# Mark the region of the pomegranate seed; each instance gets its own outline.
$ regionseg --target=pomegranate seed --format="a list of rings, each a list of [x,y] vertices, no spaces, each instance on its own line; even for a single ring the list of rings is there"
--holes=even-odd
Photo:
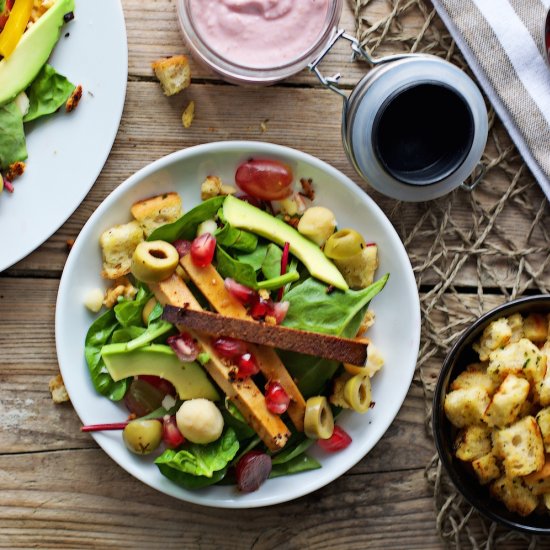
[[[270,300],[266,300],[262,298],[258,297],[252,304],[250,308],[249,313],[253,319],[258,320],[264,319],[266,315],[271,315],[273,312],[273,302]]]
[[[240,340],[228,337],[221,337],[214,340],[213,345],[218,354],[227,359],[232,359],[241,356],[247,352],[246,343]]]
[[[252,492],[258,489],[268,478],[272,469],[271,457],[262,451],[252,450],[243,455],[237,463],[235,471],[238,489],[242,492]]]
[[[336,452],[344,449],[350,445],[352,441],[351,437],[340,427],[337,424],[334,428],[333,433],[331,437],[327,439],[320,439],[316,442],[322,449],[328,452]]]
[[[184,437],[178,429],[175,416],[165,415],[163,418],[163,429],[162,438],[165,445],[169,448],[174,449],[182,445],[185,441]]]
[[[257,297],[257,293],[252,289],[235,281],[234,279],[230,278],[225,278],[224,285],[227,291],[244,305],[247,305],[253,302]]]
[[[176,249],[178,253],[180,258],[187,255],[190,252],[192,243],[189,241],[181,239],[175,240],[172,244]]]
[[[166,395],[176,396],[176,391],[173,385],[169,381],[158,376],[152,375],[138,375],[138,379],[142,380],[157,388]]]
[[[268,410],[274,414],[283,414],[287,410],[290,403],[290,398],[280,383],[272,381],[267,384],[266,387],[265,399]]]
[[[182,362],[191,362],[195,360],[199,354],[200,350],[195,340],[188,333],[179,333],[181,334],[170,336],[167,340],[167,342]]]
[[[199,267],[205,267],[211,264],[213,259],[216,247],[216,239],[209,233],[205,233],[195,238],[192,242],[190,250],[192,260],[195,265]]]
[[[277,302],[273,304],[272,315],[275,319],[277,324],[281,324],[285,317],[288,311],[290,305],[288,301],[283,301],[281,302]]]
[[[237,376],[240,380],[254,375],[259,372],[259,368],[257,363],[253,355],[249,353],[245,353],[239,357],[238,362],[238,372]]]

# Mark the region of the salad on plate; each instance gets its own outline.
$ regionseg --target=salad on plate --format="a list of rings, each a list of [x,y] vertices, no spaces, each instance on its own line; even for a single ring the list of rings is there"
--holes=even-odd
[[[384,287],[389,274],[376,278],[378,247],[340,220],[327,207],[315,205],[315,182],[302,178],[298,184],[289,166],[276,160],[257,158],[242,162],[235,171],[235,188],[212,174],[200,186],[201,203],[183,214],[180,196],[173,191],[135,202],[131,208],[132,221],[108,228],[100,237],[103,265],[102,276],[113,283],[106,289],[90,289],[85,301],[91,311],[100,312],[87,331],[84,354],[94,389],[109,400],[122,402],[129,412],[126,422],[83,426],[83,431],[119,430],[129,453],[152,456],[160,472],[174,483],[191,490],[218,484],[233,484],[243,493],[255,491],[269,478],[320,468],[322,464],[307,452],[313,444],[330,454],[344,449],[353,442],[337,420],[344,409],[363,415],[372,409],[371,378],[383,365],[383,356],[365,334],[375,319],[369,303]]]
[[[67,113],[75,109],[82,94],[82,86],[76,86],[47,63],[49,57],[61,34],[62,27],[74,18],[75,0],[0,0],[0,190],[13,191],[12,180],[24,172],[27,153],[25,134],[25,124],[54,113],[64,106]]]

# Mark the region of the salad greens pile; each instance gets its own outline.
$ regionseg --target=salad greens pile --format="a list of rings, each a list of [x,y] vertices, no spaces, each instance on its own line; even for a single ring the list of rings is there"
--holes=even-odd
[[[312,277],[294,256],[289,263],[286,276],[280,275],[283,250],[276,244],[242,229],[236,229],[224,221],[222,208],[224,197],[216,197],[203,202],[189,211],[173,223],[159,227],[149,236],[148,241],[164,240],[172,243],[180,239],[190,240],[195,237],[200,223],[217,217],[215,266],[219,273],[253,289],[285,287],[284,300],[289,303],[288,312],[282,324],[295,329],[353,338],[357,333],[370,302],[383,288],[388,278],[388,274],[362,290],[337,290]],[[319,468],[321,464],[306,452],[315,441],[291,427],[291,436],[284,448],[277,452],[267,451],[260,439],[231,401],[226,398],[218,407],[224,419],[224,428],[221,437],[212,443],[198,444],[187,442],[180,448],[166,450],[156,458],[155,463],[163,475],[186,489],[195,489],[214,484],[234,483],[234,467],[243,455],[253,449],[264,449],[272,458],[271,478]],[[128,389],[129,379],[114,382],[101,359],[101,350],[104,345],[116,342],[126,342],[131,350],[151,343],[162,344],[176,329],[160,319],[162,308],[158,303],[149,316],[147,327],[142,321],[142,310],[152,295],[143,284],[134,299],[121,299],[114,309],[106,311],[90,326],[85,343],[85,354],[91,378],[96,390],[111,400],[121,400]],[[338,362],[293,352],[278,350],[279,355],[305,398],[327,393],[332,379],[343,367]],[[204,307],[210,307],[190,282],[189,285]],[[340,410],[333,406],[333,411],[336,415]]]

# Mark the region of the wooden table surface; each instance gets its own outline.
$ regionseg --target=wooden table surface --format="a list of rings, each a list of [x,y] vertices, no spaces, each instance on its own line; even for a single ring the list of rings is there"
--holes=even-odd
[[[238,139],[262,140],[294,147],[323,159],[357,181],[343,151],[340,138],[340,99],[322,88],[306,71],[276,86],[263,89],[246,89],[228,85],[193,64],[192,87],[174,98],[165,98],[149,67],[155,58],[186,52],[177,27],[174,0],[123,0],[129,47],[129,70],[126,103],[118,135],[108,160],[98,180],[76,212],[45,244],[0,275],[0,547],[250,548],[443,548],[436,529],[436,511],[424,471],[436,451],[424,425],[426,411],[422,385],[416,376],[397,419],[371,453],[341,478],[312,494],[289,503],[263,509],[231,511],[200,507],[170,498],[142,484],[116,465],[80,428],[80,421],[70,404],[54,405],[47,384],[58,371],[54,335],[54,310],[59,281],[68,252],[67,241],[76,237],[87,219],[105,197],[131,174],[153,161],[176,150],[211,141]],[[324,65],[328,74],[342,70],[344,85],[350,86],[364,74],[365,66],[349,63],[348,52],[340,47]],[[457,282],[466,289],[463,300],[476,300],[477,273],[466,265]],[[181,127],[181,111],[192,98],[196,103],[196,117],[191,129]],[[416,206],[400,209],[399,230],[413,225],[419,213]],[[396,224],[393,201],[367,190]],[[512,218],[505,222],[511,239],[518,239],[527,231]],[[491,178],[491,187],[503,193],[509,181],[495,173]],[[342,24],[353,33],[355,20],[346,2]],[[427,293],[437,282],[435,274],[425,274],[421,290]],[[469,223],[469,206],[458,197],[458,217],[463,209],[464,226]],[[410,251],[420,255],[431,243],[416,243]],[[426,367],[437,373],[441,359],[433,358]],[[503,284],[514,277],[503,268]],[[381,2],[372,9],[388,9]],[[496,295],[487,305],[500,301]]]

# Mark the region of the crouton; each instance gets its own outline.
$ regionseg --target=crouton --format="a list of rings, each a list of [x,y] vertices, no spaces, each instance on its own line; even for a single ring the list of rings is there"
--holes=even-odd
[[[512,332],[512,335],[509,342],[512,343],[518,342],[520,339],[524,337],[523,324],[523,318],[519,312],[508,317],[507,320]]]
[[[541,469],[523,478],[525,483],[530,489],[534,495],[539,495],[547,493],[550,493],[550,460],[547,458],[545,463]]]
[[[133,286],[129,280],[125,277],[121,277],[115,281],[112,287],[107,289],[104,296],[103,303],[107,308],[112,309],[118,302],[118,298],[121,296],[128,300],[132,300],[138,292],[137,288]]]
[[[70,400],[67,392],[62,378],[60,374],[59,374],[49,380],[49,390],[51,394],[53,402],[57,404],[67,402]]]
[[[207,200],[214,197],[218,196],[222,194],[222,180],[217,176],[207,176],[205,180],[201,183],[201,200]]]
[[[501,473],[495,456],[491,453],[488,453],[472,461],[472,467],[479,481],[483,485],[485,485],[491,481],[500,477]]]
[[[544,505],[548,511],[549,509],[550,511],[550,493],[545,493],[542,497]]]
[[[354,255],[344,260],[333,260],[348,285],[353,289],[360,289],[365,288],[372,284],[376,270],[379,264],[378,255],[378,247],[375,245],[368,245],[363,248],[360,253]]]
[[[528,416],[516,422],[508,428],[497,430],[493,433],[493,442],[494,446],[493,451],[495,455],[503,460],[503,464],[507,477],[525,476],[541,469],[545,461],[544,447],[541,433],[538,425],[534,417]]]
[[[130,272],[132,256],[137,245],[143,241],[143,231],[138,221],[133,221],[126,224],[118,225],[111,228],[104,232],[100,237],[100,245],[102,249],[103,259],[103,264],[102,277],[109,279],[116,279]]]
[[[187,57],[182,54],[171,57],[154,61],[151,65],[156,77],[159,81],[165,95],[170,96],[178,93],[189,86],[191,81],[191,73],[189,63]]]
[[[515,421],[518,416],[521,406],[528,396],[530,388],[530,384],[523,378],[518,377],[513,374],[509,374],[505,379],[493,396],[491,401],[484,414],[483,419],[490,427],[503,427]]]
[[[550,453],[550,407],[547,407],[540,410],[536,416],[536,419],[540,429],[543,440],[544,445],[546,453]]]
[[[182,114],[182,124],[184,128],[189,128],[192,124],[195,114],[195,101],[190,101],[184,110]]]
[[[538,500],[525,485],[522,480],[518,478],[512,479],[506,477],[502,477],[490,484],[490,492],[492,496],[503,502],[507,509],[522,516],[527,516],[537,508]]]
[[[338,377],[334,379],[333,384],[333,389],[331,394],[329,398],[330,403],[335,406],[349,409],[351,408],[344,395],[344,389],[346,382],[352,378],[352,374],[345,372]]]
[[[498,380],[496,380],[483,371],[476,368],[472,365],[471,365],[466,368],[466,370],[460,373],[457,377],[450,385],[450,390],[466,389],[475,387],[479,387],[485,390],[491,396],[499,386]],[[482,364],[474,364],[477,365],[484,365]]]
[[[534,342],[544,342],[548,337],[548,319],[543,314],[530,314],[525,318],[523,326],[524,330],[524,337]]]
[[[483,389],[479,387],[455,390],[447,394],[445,398],[444,409],[447,417],[454,426],[461,428],[473,424],[481,423],[484,411],[490,403],[490,398],[487,392]]]
[[[488,427],[480,425],[474,425],[461,429],[458,433],[455,443],[456,457],[464,461],[472,461],[479,458],[484,455],[490,453],[492,447],[491,436],[491,431]]]
[[[182,215],[182,202],[180,196],[174,192],[171,192],[139,201],[133,204],[131,208],[131,212],[134,217],[139,223],[145,236],[148,237],[156,228],[176,220]]]
[[[490,353],[489,358],[489,365],[487,371],[492,377],[504,379],[508,374],[513,374],[525,378],[533,385],[540,383],[544,377],[546,372],[546,358],[540,351],[536,345],[526,338],[522,338],[518,342],[509,344],[505,348],[496,350]]]
[[[65,109],[67,113],[74,111],[78,106],[82,97],[83,89],[81,85],[77,85],[67,100],[65,105]]]
[[[486,361],[489,357],[490,352],[502,347],[508,343],[512,335],[512,331],[506,318],[501,318],[489,324],[485,329],[479,341],[473,344],[473,348],[478,354],[481,361]]]

